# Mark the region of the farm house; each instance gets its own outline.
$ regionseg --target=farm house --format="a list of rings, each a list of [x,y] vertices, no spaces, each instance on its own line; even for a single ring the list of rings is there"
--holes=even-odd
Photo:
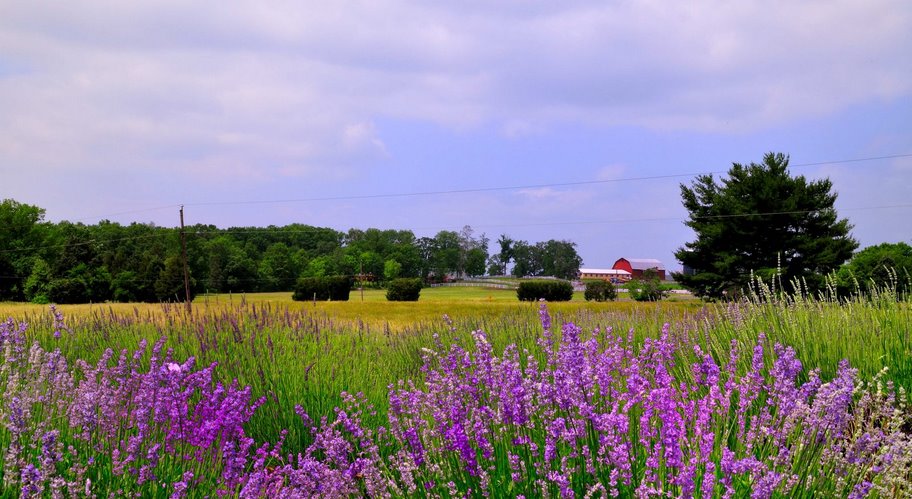
[[[581,268],[579,271],[579,278],[584,280],[587,279],[599,279],[609,281],[615,283],[615,284],[625,282],[631,279],[631,273],[628,271],[620,269]]]
[[[616,270],[623,270],[630,273],[632,279],[640,278],[647,269],[655,269],[661,281],[666,279],[666,272],[663,264],[658,259],[633,259],[619,258],[614,264],[612,268]]]

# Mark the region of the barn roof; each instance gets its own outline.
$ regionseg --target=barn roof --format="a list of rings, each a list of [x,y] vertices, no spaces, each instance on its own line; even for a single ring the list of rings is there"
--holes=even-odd
[[[665,270],[664,266],[659,260],[655,259],[637,259],[629,258],[631,259],[626,259],[630,264],[633,269],[638,270],[656,269],[661,270]]]

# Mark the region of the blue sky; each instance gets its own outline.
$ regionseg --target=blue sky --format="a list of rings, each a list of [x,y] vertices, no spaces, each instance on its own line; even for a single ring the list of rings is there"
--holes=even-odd
[[[792,165],[912,154],[912,4],[904,1],[787,2],[628,2],[552,1],[372,2],[154,1],[117,2],[91,0],[78,3],[0,2],[0,196],[45,207],[48,220],[177,223],[177,205],[186,204],[186,221],[223,226],[301,223],[337,228],[410,228],[421,236],[469,225],[494,240],[502,233],[525,240],[569,239],[575,241],[587,267],[608,267],[619,257],[657,258],[676,270],[672,252],[694,236],[684,225],[678,184],[690,182],[689,172],[725,171],[733,162],[759,161],[769,151],[790,153]],[[912,240],[912,156],[898,158],[794,167],[792,172],[812,178],[830,177],[838,194],[837,209],[855,225],[853,233],[862,245]],[[535,187],[399,197],[363,196],[512,187]]]

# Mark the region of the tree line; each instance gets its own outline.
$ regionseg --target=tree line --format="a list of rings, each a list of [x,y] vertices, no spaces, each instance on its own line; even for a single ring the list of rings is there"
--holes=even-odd
[[[417,237],[411,230],[351,229],[346,232],[296,223],[284,226],[219,228],[213,225],[198,224],[185,227],[191,294],[206,293],[291,291],[300,277],[347,276],[370,285],[380,285],[400,277],[420,278],[430,282],[447,279],[505,273],[511,263],[513,276],[551,275],[567,279],[575,277],[581,262],[573,242],[553,240],[531,243],[501,235],[501,251],[489,256],[489,238],[484,234],[477,235],[469,225],[458,231],[440,231],[433,237]],[[68,222],[45,222],[45,209],[8,199],[0,201],[0,301],[24,301],[70,303],[114,301],[178,301],[184,297],[183,268],[179,229],[144,223],[124,225],[106,220],[92,225]]]

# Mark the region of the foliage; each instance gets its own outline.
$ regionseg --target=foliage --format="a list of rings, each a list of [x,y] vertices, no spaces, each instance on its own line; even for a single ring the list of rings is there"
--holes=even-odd
[[[253,259],[242,246],[240,242],[227,235],[223,235],[215,238],[206,245],[208,252],[208,278],[206,284],[206,289],[215,292],[235,292],[254,288],[247,288],[257,280],[257,268]],[[169,296],[162,293],[168,289],[156,290],[158,296]]]
[[[386,297],[388,301],[418,301],[422,287],[422,281],[418,278],[398,278],[390,282],[387,287]]]
[[[11,199],[3,199],[0,203],[0,249],[0,301],[13,300],[19,301],[25,298],[24,283],[33,269],[35,257],[45,257],[42,246],[47,240],[46,226],[43,222],[45,210],[38,207],[21,203]]]
[[[472,277],[484,275],[486,269],[485,265],[488,257],[486,249],[478,247],[476,248],[469,249],[466,254],[465,275]]]
[[[458,274],[460,267],[461,247],[459,233],[451,231],[441,231],[434,237],[432,248],[432,254],[430,264],[432,271],[437,278],[441,279],[448,274]]]
[[[307,301],[314,300],[323,301],[327,300],[336,301],[348,301],[352,285],[352,278],[345,276],[331,276],[324,277],[300,278],[297,282],[293,295],[293,300],[298,301]]]
[[[912,246],[902,242],[893,244],[885,243],[868,247],[856,253],[849,262],[840,267],[836,275],[836,282],[840,296],[850,296],[857,291],[857,287],[869,292],[876,286],[889,286],[894,288],[898,295],[908,295],[912,290]]]
[[[570,301],[573,296],[573,285],[568,281],[543,279],[541,280],[533,280],[520,282],[517,292],[517,296],[520,301],[534,301],[545,300],[549,302]]]
[[[384,280],[388,282],[393,280],[399,277],[402,272],[402,265],[398,261],[390,259],[384,262],[384,273],[383,271]]]
[[[661,282],[655,269],[647,269],[643,274],[641,278],[629,281],[625,286],[631,298],[637,301],[658,301],[668,295],[668,290]]]
[[[459,234],[460,255],[459,264],[456,275],[460,277],[465,276],[469,276],[473,277],[483,275],[485,271],[485,264],[488,257],[488,248],[489,240],[485,234],[475,238],[474,231],[470,226],[465,225]]]
[[[586,301],[594,301],[598,302],[613,301],[617,299],[617,290],[614,284],[604,280],[590,280],[585,282],[585,287],[584,296]]]
[[[858,244],[848,233],[852,227],[846,219],[838,219],[834,206],[836,195],[829,180],[809,181],[803,176],[792,177],[788,170],[788,158],[782,154],[767,153],[761,164],[742,165],[735,163],[719,185],[711,175],[699,175],[691,186],[681,185],[682,202],[689,213],[689,220],[685,224],[696,232],[696,240],[687,243],[675,253],[676,258],[694,273],[675,274],[676,280],[699,296],[714,298],[739,294],[749,284],[751,273],[767,279],[781,270],[782,279],[788,283],[797,278],[812,290],[822,289],[825,276],[847,260]]]
[[[538,245],[531,245],[525,241],[514,241],[512,248],[514,264],[512,271],[513,275],[518,278],[536,276],[542,276],[544,268],[543,263],[542,248]]]
[[[543,275],[552,276],[561,279],[575,279],[582,264],[582,259],[578,254],[576,250],[576,244],[572,242],[564,240],[560,241],[551,239],[545,242],[542,251],[543,262],[542,263]]]
[[[62,304],[85,303],[89,301],[89,295],[87,287],[83,280],[76,278],[59,278],[51,281],[48,287],[47,296],[50,301],[55,303]]]
[[[176,255],[173,255],[166,258],[162,269],[159,273],[159,276],[155,283],[155,289],[157,300],[162,302],[169,301],[180,302],[186,300],[186,287],[184,279],[184,268],[181,258]],[[191,294],[190,299],[194,298],[195,281],[191,275],[190,280],[190,290]]]
[[[495,259],[492,259],[490,273],[492,275],[507,275],[507,267],[514,257],[514,240],[504,233],[498,238],[499,252],[494,255]]]
[[[332,229],[296,224],[279,227],[232,227],[225,229],[199,223],[185,228],[187,264],[191,278],[191,294],[290,291],[299,277],[354,276],[361,273],[372,275],[374,283],[398,277],[421,277],[432,282],[485,274],[490,240],[467,225],[460,231],[441,231],[433,237],[417,238],[410,230],[351,229],[344,233]],[[80,299],[96,303],[110,301],[151,302],[170,301],[184,297],[180,229],[137,223],[123,225],[105,220],[93,225],[68,222],[44,223],[44,209],[4,199],[0,206],[0,301],[48,300],[52,281],[66,279],[55,287],[68,300]],[[532,246],[551,249],[536,260],[542,271],[559,276],[576,263],[572,243],[551,241]],[[501,235],[505,263],[496,267],[498,273],[512,257],[512,239]]]
[[[113,292],[112,295],[113,300],[117,302],[133,302],[144,301],[140,298],[143,292],[142,288],[138,281],[137,272],[126,270],[119,273],[113,278],[112,283]]]
[[[379,279],[383,278],[386,262],[392,260],[400,264],[402,268],[400,272],[401,276],[418,277],[421,264],[421,258],[416,245],[416,239],[412,231],[402,230],[382,230],[370,228],[365,230],[353,229],[349,230],[343,241],[343,252],[357,256],[359,265],[353,270],[358,273],[362,272],[371,274]]]
[[[292,250],[289,246],[282,242],[278,242],[270,245],[265,251],[258,265],[259,291],[286,291],[293,288],[297,278],[300,274],[300,268]]]
[[[45,260],[39,257],[35,259],[31,272],[24,285],[24,291],[25,299],[31,302],[38,303],[49,303],[49,298],[50,284],[52,280],[52,275],[50,267]]]
[[[511,249],[514,261],[513,275],[517,277],[534,276],[549,276],[564,279],[572,279],[576,277],[582,262],[576,250],[576,244],[569,241],[550,240],[532,245],[524,241],[514,241]]]
[[[501,256],[498,254],[494,254],[489,257],[486,263],[487,267],[487,271],[488,275],[493,276],[501,276],[505,275],[504,269],[506,265],[501,259]]]
[[[98,266],[92,266],[85,264],[79,263],[66,274],[71,277],[82,280],[85,284],[88,294],[88,300],[93,303],[97,303],[105,301],[111,295],[112,277],[107,269],[104,265]]]

